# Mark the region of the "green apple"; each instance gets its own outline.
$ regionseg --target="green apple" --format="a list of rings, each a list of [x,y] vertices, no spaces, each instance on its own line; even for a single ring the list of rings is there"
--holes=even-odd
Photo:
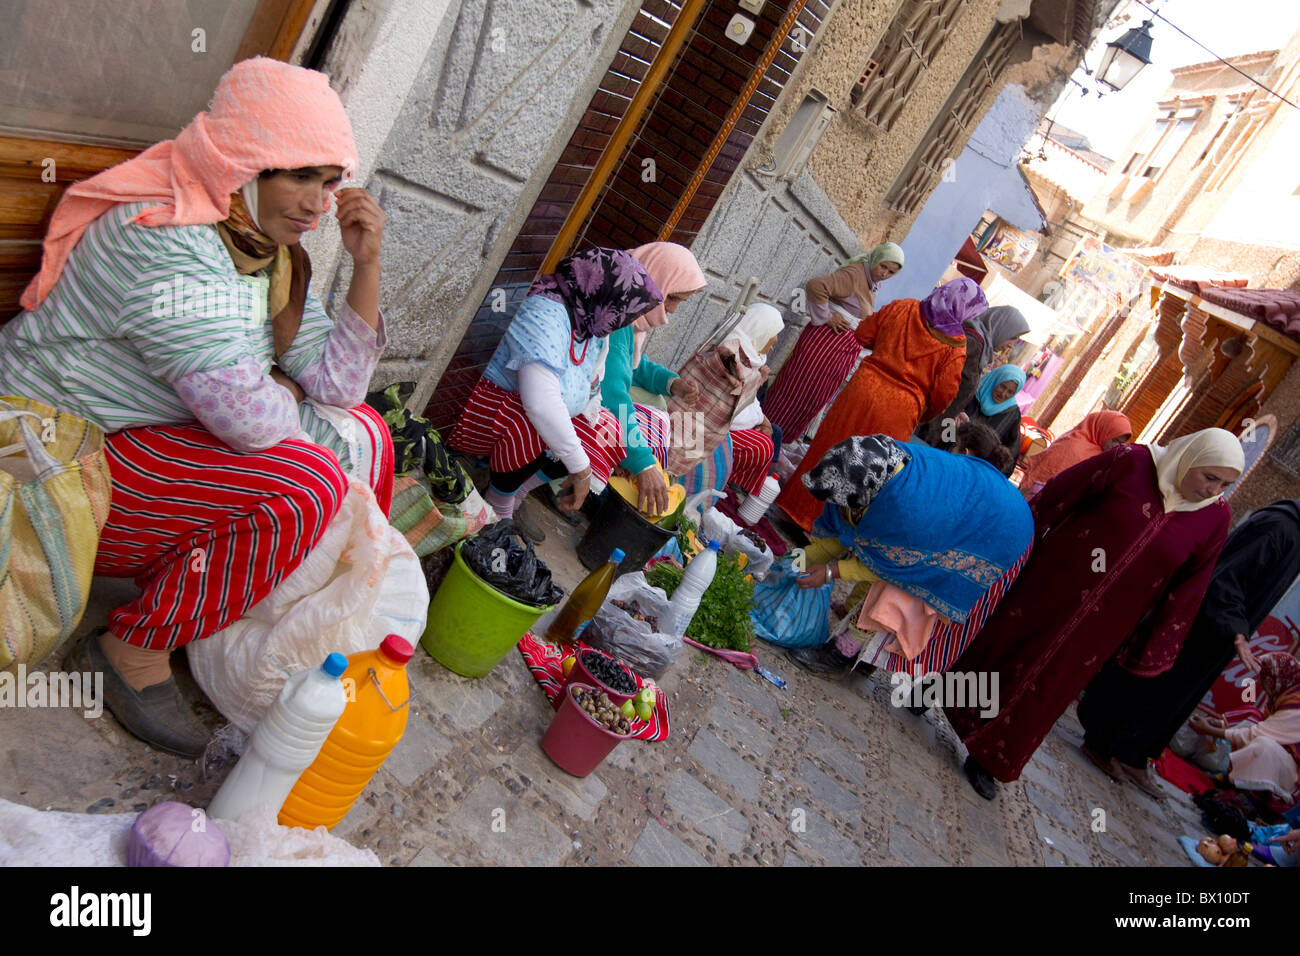
[[[656,693],[651,687],[643,687],[633,700],[636,715],[645,721],[650,721],[653,715],[656,703]]]
[[[620,709],[622,714],[626,719],[631,720],[637,716],[637,710],[632,700],[630,699],[623,702]]]

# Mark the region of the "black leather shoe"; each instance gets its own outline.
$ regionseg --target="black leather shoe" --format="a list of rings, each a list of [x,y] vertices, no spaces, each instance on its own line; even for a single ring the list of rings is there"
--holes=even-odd
[[[196,759],[202,754],[211,734],[193,714],[185,703],[173,678],[137,691],[124,681],[108,660],[99,645],[99,631],[83,641],[72,657],[73,666],[81,672],[99,672],[103,674],[104,704],[125,729],[153,747],[187,759]]]
[[[996,797],[997,791],[996,782],[990,773],[972,757],[968,756],[963,767],[964,772],[973,789],[983,798],[991,801]]]
[[[817,676],[839,678],[847,674],[852,666],[854,659],[841,654],[833,641],[819,646],[793,649],[787,649],[785,653],[787,657],[803,669]]]

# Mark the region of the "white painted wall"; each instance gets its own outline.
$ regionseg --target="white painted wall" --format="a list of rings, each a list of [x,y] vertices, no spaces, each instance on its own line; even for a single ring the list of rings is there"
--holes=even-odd
[[[1295,226],[1300,219],[1300,169],[1295,160],[1300,151],[1300,112],[1284,105],[1284,123],[1276,132],[1265,150],[1251,161],[1240,182],[1204,230],[1203,235],[1213,238],[1290,249],[1300,249],[1300,233]]]

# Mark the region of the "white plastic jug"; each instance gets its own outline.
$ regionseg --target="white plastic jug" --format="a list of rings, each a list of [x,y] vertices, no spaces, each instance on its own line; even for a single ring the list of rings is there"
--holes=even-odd
[[[759,495],[750,495],[738,510],[738,516],[745,525],[752,525],[761,520],[780,492],[780,483],[774,475],[768,475]]]
[[[260,805],[268,805],[278,812],[301,774],[315,759],[347,704],[347,695],[340,678],[348,666],[347,658],[338,653],[331,653],[321,667],[300,671],[289,678],[268,714],[255,728],[244,753],[215,796],[208,809],[209,815],[217,819],[236,820],[248,811]]]
[[[721,546],[719,542],[709,541],[706,549],[695,556],[688,564],[681,582],[674,592],[670,601],[673,617],[673,633],[677,636],[684,635],[700,604],[703,596],[712,582],[716,572],[718,556]]]

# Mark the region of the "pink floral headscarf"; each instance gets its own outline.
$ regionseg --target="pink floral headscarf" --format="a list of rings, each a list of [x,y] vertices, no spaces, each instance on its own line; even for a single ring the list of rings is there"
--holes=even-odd
[[[630,252],[596,247],[560,260],[553,273],[538,276],[527,291],[529,296],[540,295],[563,304],[568,311],[575,340],[602,338],[662,304],[663,295],[645,267]]]

